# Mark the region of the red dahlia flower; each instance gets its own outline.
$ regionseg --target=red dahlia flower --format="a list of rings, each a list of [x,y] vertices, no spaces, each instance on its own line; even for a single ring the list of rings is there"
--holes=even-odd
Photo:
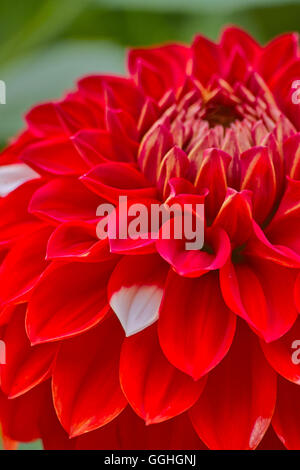
[[[300,368],[297,348],[300,336],[300,106],[295,99],[294,81],[300,78],[300,59],[297,34],[285,34],[263,48],[239,28],[226,29],[217,45],[199,35],[190,47],[177,44],[129,52],[129,77],[89,76],[79,80],[78,89],[59,101],[39,105],[26,114],[27,128],[2,154],[0,172],[0,260],[0,333],[6,347],[6,365],[1,366],[1,420],[4,438],[23,442],[42,437],[45,448],[100,449],[245,449],[268,448],[300,449]],[[128,239],[96,238],[97,208],[101,203],[113,203],[117,214],[123,211],[118,205],[119,196],[127,196],[130,203],[205,202],[205,244],[202,250],[186,250],[183,240]]]

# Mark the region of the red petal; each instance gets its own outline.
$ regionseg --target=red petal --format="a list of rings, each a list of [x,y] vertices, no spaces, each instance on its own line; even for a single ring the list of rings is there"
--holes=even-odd
[[[41,278],[32,295],[27,312],[26,325],[29,338],[33,344],[43,343],[77,335],[93,327],[103,319],[108,310],[108,305],[106,293],[106,286],[110,273],[114,266],[114,262],[106,263],[84,263],[52,264],[45,272]]]
[[[27,146],[36,141],[32,133],[26,130],[13,139],[9,146],[0,152],[1,165],[6,165],[14,163],[19,163],[19,158],[20,152],[22,152]]]
[[[6,346],[6,364],[1,367],[1,385],[2,389],[11,399],[27,392],[50,376],[50,372],[57,348],[55,345],[41,345],[32,347],[26,334],[25,329],[25,318],[26,306],[23,305],[16,308],[14,314],[7,327],[3,339]]]
[[[40,179],[27,182],[18,188],[4,198],[0,200],[0,245],[5,245],[9,244],[20,236],[35,230],[35,229],[41,225],[37,219],[28,213],[28,205],[33,194],[41,185],[44,182]]]
[[[256,261],[247,262],[233,265],[230,261],[220,270],[220,280],[223,297],[229,308],[247,321],[249,325],[255,329],[267,342],[273,341],[284,335],[291,327],[295,321],[298,315],[293,298],[293,291],[295,283],[296,272],[295,271],[264,260],[254,260]]]
[[[122,393],[119,382],[119,356],[123,337],[122,330],[114,316],[110,316],[100,326],[81,336],[63,344],[59,352],[53,374],[53,394],[56,411],[63,426],[72,437],[94,430],[112,421],[125,407],[127,402]]]
[[[138,140],[138,135],[137,126],[134,120],[130,115],[130,114],[123,110],[110,108],[108,105],[106,108],[106,120],[107,128],[111,133],[115,135],[122,134],[129,137],[133,140]]]
[[[276,375],[269,366],[262,353],[255,337],[246,326],[239,322],[237,333],[230,351],[220,365],[210,373],[207,384],[197,403],[189,412],[194,426],[199,436],[210,449],[226,450],[255,449],[263,437],[270,423],[275,405],[276,395]]]
[[[46,256],[46,249],[48,240],[51,233],[52,229],[48,227],[42,227],[29,236],[21,238],[8,253],[1,266],[0,271],[0,304],[4,304],[10,302],[21,302],[28,299],[30,292],[43,272],[47,265]]]
[[[202,36],[198,35],[195,39],[192,46],[193,56],[193,75],[204,85],[219,71],[220,65],[220,55],[219,46],[215,44],[206,38]]]
[[[299,274],[296,279],[294,292],[295,296],[295,303],[299,312],[300,312],[300,274]]]
[[[214,232],[207,230],[205,236],[207,241],[212,248],[213,253],[196,250],[186,250],[185,245],[186,241],[183,239],[177,239],[173,238],[169,239],[160,238],[156,243],[157,250],[164,260],[171,264],[175,271],[182,276],[191,277],[198,277],[209,271],[218,269],[225,264],[231,252],[230,241],[226,232],[222,229],[214,229]],[[171,226],[171,234],[174,223],[174,219],[170,219],[161,230],[162,233],[167,224]]]
[[[96,235],[96,226],[93,224],[82,222],[69,222],[61,225],[55,230],[49,240],[47,248],[47,259],[65,259],[71,261],[96,262],[105,261],[111,259],[116,255],[111,254],[110,252],[108,239],[99,240]]]
[[[66,129],[63,127],[56,110],[54,103],[50,102],[48,103],[44,103],[33,108],[27,113],[25,117],[27,123],[30,130],[36,137],[41,138],[45,138],[51,136],[62,136],[66,133]]]
[[[142,173],[129,164],[112,162],[110,163],[102,164],[94,168],[80,179],[98,195],[112,202],[118,204],[120,196],[126,196],[129,198],[150,197],[156,197],[157,191],[155,187],[152,187]]]
[[[196,382],[186,375],[181,372],[170,364],[164,355],[160,347],[157,334],[157,326],[153,325],[142,332],[125,339],[122,349],[120,367],[120,379],[122,388],[127,399],[137,414],[144,419],[147,425],[163,422],[189,409],[196,401],[199,397],[204,387],[206,380]]]
[[[26,115],[26,121],[31,132],[38,138],[57,137],[65,137],[73,134],[83,127],[97,127],[101,124],[92,111],[87,102],[83,103],[73,98],[71,94],[59,103],[55,103],[51,102],[42,104],[35,107]]]
[[[68,135],[72,135],[82,128],[98,128],[103,126],[103,114],[102,110],[92,106],[92,103],[82,100],[82,98],[75,94],[68,94],[66,99],[54,105],[62,127]]]
[[[294,59],[298,58],[299,52],[298,44],[299,42],[299,38],[297,33],[286,33],[288,34],[283,34],[277,37],[264,47],[258,63],[258,69],[263,78],[267,81],[279,70],[285,65]]]
[[[170,193],[169,197],[171,200],[177,196],[182,195],[192,195],[196,193],[196,189],[195,187],[191,182],[184,178],[179,177],[174,177],[169,180]],[[203,199],[202,203],[203,201],[204,203],[204,197]],[[168,201],[169,203],[169,198]]]
[[[124,109],[137,120],[140,116],[141,111],[145,101],[145,97],[130,78],[112,76],[90,75],[80,80],[78,84],[80,92],[92,98],[96,103],[100,101],[102,103],[107,101],[107,95],[112,96],[115,103],[114,109]]]
[[[118,418],[99,430],[89,433],[76,439],[76,449],[89,450],[101,449],[126,450],[130,449],[135,450],[185,450],[206,449],[198,437],[188,417],[187,412],[182,414],[177,417],[163,423],[146,426],[143,420],[136,415],[128,406]]]
[[[272,422],[275,432],[288,450],[300,450],[300,409],[298,405],[300,398],[300,386],[292,383],[283,379],[279,379],[278,382],[277,401],[274,416]]]
[[[281,375],[288,380],[300,385],[300,356],[299,352],[300,348],[300,320],[299,316],[295,323],[288,333],[286,334],[278,340],[267,344],[263,341],[260,342],[264,353],[271,366]]]
[[[49,391],[45,407],[40,417],[40,421],[39,425],[40,431],[40,436],[42,440],[43,444],[45,450],[73,450],[75,446],[76,439],[70,439],[69,436],[64,429],[59,421],[54,408],[53,403],[51,388],[49,386]]]
[[[279,68],[277,73],[272,77],[269,84],[272,91],[280,108],[290,120],[294,124],[299,131],[300,128],[300,112],[299,105],[293,103],[292,95],[296,91],[292,86],[294,81],[298,80],[300,75],[300,61],[299,57],[293,61],[289,62],[286,66]]]
[[[237,27],[229,27],[224,30],[221,38],[220,45],[222,51],[227,57],[231,55],[233,49],[238,46],[242,49],[244,55],[251,63],[255,63],[256,59],[259,57],[261,49],[259,45],[251,36],[241,29]]]
[[[236,316],[229,311],[222,298],[219,286],[218,276],[216,272],[207,274],[197,279],[185,279],[171,271],[168,277],[159,316],[159,336],[162,349],[169,361],[176,367],[191,376],[196,380],[207,373],[217,365],[227,353],[232,342],[235,330]]]
[[[66,139],[53,139],[51,140],[44,140],[41,142],[36,143],[26,148],[21,155],[21,160],[30,165],[33,169],[37,169],[43,172],[59,175],[76,175],[84,173],[88,170],[88,166],[82,159],[70,140]]]
[[[206,212],[209,220],[213,220],[225,198],[227,190],[227,184],[226,171],[231,160],[231,156],[224,152],[218,149],[208,149],[204,151],[202,161],[195,179],[195,186],[199,189],[208,188],[209,193],[205,201]]]
[[[248,240],[244,253],[251,256],[257,257],[277,263],[283,266],[294,268],[300,268],[300,255],[291,249],[281,244],[272,244],[265,235],[265,234],[258,224],[253,220],[253,237]],[[278,234],[279,236],[277,240],[292,246],[298,250],[297,246],[298,238],[294,236],[293,231],[286,233],[285,230],[279,230]],[[297,226],[297,220],[292,218],[290,222],[294,231]],[[276,241],[276,231],[270,235]],[[282,223],[283,228],[290,225],[287,219],[288,224]]]
[[[152,124],[158,120],[159,116],[159,110],[158,106],[153,99],[152,99],[148,97],[145,101],[145,103],[141,111],[141,113],[139,117],[138,125],[138,129],[140,136],[142,136],[148,131]]]
[[[140,49],[135,49],[130,51],[128,59],[128,65],[130,73],[135,76],[139,69],[140,63],[153,67],[153,68],[159,76],[163,83],[163,88],[161,94],[149,93],[149,87],[144,87],[145,91],[149,94],[159,98],[163,92],[168,90],[170,87],[175,88],[181,85],[185,78],[187,69],[188,61],[190,57],[190,48],[182,45],[174,44],[169,44],[158,48]],[[150,90],[154,91],[155,87],[149,83],[150,87]]]
[[[247,241],[252,233],[252,215],[251,194],[247,191],[238,192],[230,188],[227,191],[226,197],[213,223],[213,227],[221,227],[225,230],[229,237],[233,247],[239,246]]]
[[[75,145],[83,159],[88,163],[89,167],[92,167],[96,165],[110,161],[131,162],[135,161],[138,148],[138,144],[124,135],[118,135],[118,140],[111,132],[104,130],[90,130],[89,129],[80,131],[72,137],[72,141]],[[86,168],[85,173],[90,168]]]
[[[263,439],[257,448],[257,450],[286,450],[285,446],[282,443],[277,436],[272,426],[269,426],[269,427]]]
[[[100,152],[101,144],[105,139],[107,135],[106,131],[84,129],[84,130],[79,131],[71,137],[72,142],[85,162],[87,162],[88,166],[91,167],[106,162],[107,160]],[[112,152],[112,159],[114,155],[114,152]],[[109,143],[106,143],[106,146],[109,146]],[[105,136],[103,139],[103,131]]]
[[[151,234],[151,217],[153,205],[160,206],[160,201],[156,199],[144,198],[132,199],[121,201],[115,210],[111,212],[107,218],[107,231],[110,247],[112,253],[132,255],[154,253],[156,252],[155,244],[157,237],[157,233]],[[135,224],[131,233],[131,223]],[[128,214],[134,213],[133,216]],[[142,221],[140,223],[136,221]]]
[[[138,158],[138,163],[144,174],[151,183],[156,184],[158,171],[162,161],[167,152],[174,146],[174,143],[172,135],[169,130],[165,125],[159,125],[152,129],[145,135],[140,147]]]
[[[239,44],[234,46],[229,56],[226,60],[226,66],[224,74],[226,79],[229,83],[233,84],[237,82],[243,82],[241,83],[247,82],[250,70],[250,67],[248,62],[249,58],[245,56],[244,52],[241,45]]]
[[[88,190],[82,182],[75,178],[61,178],[53,178],[49,183],[45,184],[34,193],[29,206],[29,212],[38,216],[48,221],[63,222],[74,220],[95,220],[98,207],[103,200],[92,192]]]
[[[284,158],[286,166],[286,171],[288,176],[296,180],[300,180],[300,133],[297,133],[286,140],[283,144],[283,150]]]
[[[138,59],[136,66],[136,70],[133,78],[134,78],[138,88],[140,88],[148,96],[152,98],[157,101],[161,98],[167,90],[164,83],[163,76],[164,75],[160,75],[159,70],[151,64],[147,62],[142,59]]]
[[[288,180],[285,193],[283,196],[277,211],[266,231],[266,235],[267,235],[272,244],[279,245],[287,248],[295,253],[295,260],[299,261],[300,249],[300,244],[298,235],[300,227],[300,207],[299,203],[300,187],[300,181],[289,179]]]
[[[164,201],[167,197],[169,192],[168,184],[171,178],[178,177],[185,177],[186,173],[189,166],[189,161],[186,153],[182,151],[179,147],[175,146],[167,152],[162,161],[159,167],[157,178],[157,184]]]
[[[254,147],[241,154],[241,189],[252,191],[253,212],[255,220],[259,222],[263,222],[271,210],[274,203],[276,192],[276,179],[274,167],[270,157],[268,148],[264,147]]]
[[[8,399],[0,391],[0,415],[2,430],[4,436],[17,441],[28,442],[38,439],[40,436],[39,422],[45,401],[46,393],[49,387],[49,383],[45,382],[22,396],[14,399]]]

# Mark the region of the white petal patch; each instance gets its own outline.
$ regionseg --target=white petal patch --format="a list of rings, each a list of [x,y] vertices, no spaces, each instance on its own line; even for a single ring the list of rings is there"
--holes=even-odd
[[[249,445],[250,449],[256,448],[256,447],[262,438],[262,437],[266,431],[267,428],[270,423],[270,419],[268,418],[258,417],[253,427],[249,442]]]
[[[4,197],[21,185],[26,182],[34,179],[39,178],[39,175],[27,165],[22,163],[0,166],[0,197]]]
[[[110,300],[110,305],[118,317],[127,336],[131,336],[145,329],[152,324],[158,319],[158,313],[164,290],[156,285],[149,285],[141,286],[135,285],[130,287],[122,287],[120,290],[113,294]]]

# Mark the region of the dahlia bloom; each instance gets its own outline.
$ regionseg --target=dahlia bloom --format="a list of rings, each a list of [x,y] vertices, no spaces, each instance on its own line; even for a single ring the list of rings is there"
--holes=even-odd
[[[224,31],[218,44],[198,35],[191,46],[175,44],[129,52],[127,77],[88,76],[78,81],[78,88],[60,101],[37,105],[26,116],[27,127],[2,153],[0,163],[0,339],[6,344],[6,365],[1,366],[0,416],[3,434],[8,443],[41,438],[46,449],[231,449],[279,448],[300,449],[300,361],[292,359],[300,334],[300,107],[293,98],[295,80],[300,79],[300,59],[297,34],[284,34],[263,47],[243,31],[232,27]],[[110,202],[120,216],[119,196],[127,196],[130,203],[205,202],[205,244],[202,250],[186,250],[183,240],[146,238],[128,239],[96,238],[97,206]]]

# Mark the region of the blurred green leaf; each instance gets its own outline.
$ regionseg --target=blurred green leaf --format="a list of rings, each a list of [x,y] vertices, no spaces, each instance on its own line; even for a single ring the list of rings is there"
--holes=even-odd
[[[19,445],[18,450],[43,450],[43,446],[42,441],[38,440],[33,442],[21,444]]]
[[[43,450],[43,445],[41,440],[38,440],[33,442],[27,443],[20,443],[17,448],[17,450]],[[3,447],[1,440],[1,436],[0,438],[0,451],[3,450],[4,450]]]
[[[6,82],[7,92],[7,105],[0,105],[0,140],[4,140],[22,128],[22,115],[32,106],[42,101],[59,98],[61,94],[70,89],[74,88],[74,83],[80,76],[91,73],[106,73],[123,74],[125,59],[124,49],[110,43],[99,41],[67,41],[42,50],[36,53],[18,60],[1,70],[1,79]]]
[[[96,3],[100,4],[101,6],[106,5],[117,8],[137,8],[151,10],[193,12],[197,11],[204,12],[213,12],[217,13],[226,11],[237,10],[259,6],[272,6],[276,4],[294,3],[297,4],[299,0],[238,0],[184,0],[186,1],[178,0],[92,0]]]
[[[1,22],[14,25],[10,31],[6,33],[6,42],[1,42],[0,53],[0,64],[9,61],[15,56],[38,44],[39,46],[46,41],[56,36],[68,26],[88,5],[88,1],[84,2],[81,0],[47,0],[42,2],[38,2],[30,0],[28,5],[27,0],[24,12],[24,1],[19,12],[17,7],[19,2],[14,2],[2,0],[0,8]],[[22,18],[22,22],[18,24],[11,20],[12,16],[19,18],[21,12]],[[27,14],[29,9],[30,15]]]

